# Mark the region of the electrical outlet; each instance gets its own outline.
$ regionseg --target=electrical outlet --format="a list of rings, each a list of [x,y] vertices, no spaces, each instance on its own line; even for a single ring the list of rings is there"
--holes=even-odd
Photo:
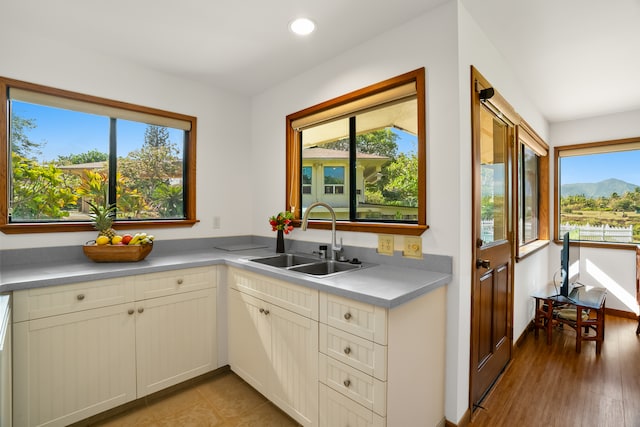
[[[404,237],[404,248],[403,255],[404,257],[422,259],[423,257],[421,245],[422,243],[422,237]]]
[[[384,235],[380,234],[382,235],[378,235],[378,248],[377,252],[383,255],[394,256],[394,235]]]

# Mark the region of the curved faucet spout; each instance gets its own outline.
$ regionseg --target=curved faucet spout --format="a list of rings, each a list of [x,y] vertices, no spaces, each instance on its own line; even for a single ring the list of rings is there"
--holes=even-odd
[[[332,231],[331,254],[331,260],[336,260],[336,252],[340,252],[342,250],[342,246],[336,243],[336,217],[335,212],[331,206],[323,202],[315,202],[308,206],[302,219],[302,223],[301,228],[304,232],[307,229],[308,217],[312,209],[318,206],[322,206],[326,208],[330,213],[332,221]]]

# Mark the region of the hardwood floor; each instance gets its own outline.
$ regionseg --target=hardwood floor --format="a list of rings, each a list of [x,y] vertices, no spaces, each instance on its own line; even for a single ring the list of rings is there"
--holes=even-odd
[[[517,426],[521,427],[554,426],[589,426],[640,427],[640,340],[635,333],[638,321],[607,315],[605,339],[600,357],[595,355],[595,342],[583,342],[581,354],[575,353],[575,330],[565,326],[562,330],[554,329],[552,344],[547,346],[543,333],[536,341],[532,332],[528,334],[514,353],[512,361],[496,384],[472,416],[471,427]]]

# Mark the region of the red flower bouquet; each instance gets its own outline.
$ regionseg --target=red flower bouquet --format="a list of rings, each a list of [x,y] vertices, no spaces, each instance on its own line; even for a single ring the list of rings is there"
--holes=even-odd
[[[293,224],[292,226],[293,214],[290,212],[281,212],[276,215],[270,217],[269,222],[272,227],[272,231],[283,230],[284,234],[288,234],[293,231]]]

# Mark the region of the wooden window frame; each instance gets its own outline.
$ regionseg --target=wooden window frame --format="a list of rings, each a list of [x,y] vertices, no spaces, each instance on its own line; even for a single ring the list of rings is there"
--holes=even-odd
[[[197,222],[196,215],[196,140],[197,117],[156,109],[74,92],[26,82],[7,78],[0,77],[0,231],[7,234],[89,231],[94,230],[90,222],[79,222],[21,223],[9,223],[8,187],[9,173],[9,156],[10,150],[8,136],[9,121],[7,108],[9,88],[16,88],[58,97],[126,110],[139,113],[191,122],[191,130],[187,132],[185,147],[184,195],[185,201],[185,219],[147,220],[119,220],[114,223],[114,229],[164,228],[193,226]]]
[[[514,191],[514,208],[516,211],[514,217],[516,225],[515,229],[516,235],[516,262],[534,253],[548,245],[550,237],[549,204],[549,147],[542,139],[524,120],[520,119],[520,123],[516,124],[516,144],[514,156],[518,165],[522,163],[522,145],[526,146],[530,149],[535,152],[538,157],[538,237],[536,240],[523,244],[520,241],[520,218],[521,212],[519,212],[519,191]],[[514,168],[514,186],[519,189],[522,184],[518,172],[518,168]]]
[[[345,231],[370,232],[374,233],[418,236],[429,228],[426,222],[427,198],[426,165],[426,108],[425,69],[421,68],[401,75],[355,91],[291,114],[286,117],[286,210],[292,212],[294,216],[294,224],[299,226],[301,218],[301,197],[300,193],[301,183],[300,173],[301,167],[301,159],[298,146],[300,145],[299,132],[293,128],[292,123],[301,119],[396,88],[412,83],[416,85],[417,96],[418,126],[417,142],[418,150],[418,222],[414,223],[357,222],[345,220],[338,220],[335,228]],[[321,229],[331,229],[331,221],[314,220],[309,220],[307,227]]]
[[[633,145],[640,150],[640,137],[629,138],[574,144],[554,147],[554,211],[553,217],[554,223],[554,231],[553,238],[556,243],[561,244],[559,233],[560,199],[560,159],[562,151],[580,151],[585,153],[595,151],[606,153],[604,152],[622,151],[620,150],[607,150],[606,147]],[[590,241],[580,240],[579,242],[581,247],[585,247],[628,250],[636,250],[639,244],[633,243],[613,243]]]

